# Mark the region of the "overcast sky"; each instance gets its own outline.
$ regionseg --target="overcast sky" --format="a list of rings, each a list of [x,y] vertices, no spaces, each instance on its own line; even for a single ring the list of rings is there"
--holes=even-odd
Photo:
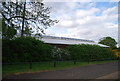
[[[67,37],[83,39],[87,39],[97,41],[99,41],[100,38],[108,36],[112,37],[118,41],[118,3],[116,2],[46,2],[45,5],[49,7],[52,7],[50,16],[54,19],[60,20],[59,21],[59,23],[45,30],[46,34],[47,35],[63,37]]]

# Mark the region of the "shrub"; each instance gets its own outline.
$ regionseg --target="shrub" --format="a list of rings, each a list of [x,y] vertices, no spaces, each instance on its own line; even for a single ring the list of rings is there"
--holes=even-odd
[[[72,45],[67,47],[63,49],[55,49],[51,46],[47,44],[43,43],[43,41],[41,41],[33,37],[19,37],[11,40],[3,39],[2,46],[2,57],[3,63],[7,63],[24,62],[31,62],[29,61],[36,62],[42,61],[59,60],[73,60],[90,59],[101,59],[112,58],[110,59],[114,58],[115,54],[113,54],[113,52],[109,49],[105,48],[95,45],[89,45],[85,44],[77,45]],[[54,57],[54,53],[55,51],[55,55]]]
[[[112,58],[110,59],[114,58],[114,55],[109,49],[105,48],[95,45],[92,45],[83,44],[79,45],[74,45],[67,47],[67,49],[69,52],[71,56],[71,59],[74,60],[87,59],[99,59]]]
[[[16,62],[23,62],[36,61],[40,61],[51,60],[52,56],[51,58],[51,49],[52,47],[48,45],[43,43],[42,41],[38,40],[33,37],[20,37],[10,40],[3,40],[3,45],[2,43],[3,51],[3,56],[2,54],[3,58],[3,62],[11,63]]]

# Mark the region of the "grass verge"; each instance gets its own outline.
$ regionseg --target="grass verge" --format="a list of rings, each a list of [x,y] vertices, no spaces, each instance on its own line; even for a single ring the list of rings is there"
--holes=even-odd
[[[28,64],[21,64],[7,65],[3,65],[2,68],[2,72],[3,76],[5,76],[15,74],[27,73],[40,72],[46,71],[57,70],[62,70],[63,69],[76,67],[80,66],[84,66],[96,64],[106,63],[113,62],[117,62],[117,60],[111,60],[107,61],[94,61],[89,63],[87,62],[76,62],[76,64],[73,63],[75,62],[66,62],[68,61],[64,62],[58,62],[56,63],[56,67],[54,67],[54,63],[52,62],[46,62],[36,63],[32,63],[32,69],[30,69],[30,65]]]

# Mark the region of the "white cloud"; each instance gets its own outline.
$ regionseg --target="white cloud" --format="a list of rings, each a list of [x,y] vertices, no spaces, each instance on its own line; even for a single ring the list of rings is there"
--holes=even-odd
[[[115,12],[119,9],[118,8],[117,6],[114,7],[106,9],[108,10],[103,11],[103,15],[104,15],[108,14],[106,15],[112,15],[117,13]]]
[[[118,29],[118,25],[114,23],[117,22],[117,16],[118,18],[117,11],[117,6],[110,8],[106,8],[101,10],[100,8],[95,8],[96,3],[60,3],[59,7],[57,2],[57,4],[51,3],[52,6],[54,6],[52,13],[54,13],[51,15],[56,15],[56,17],[60,22],[56,25],[52,27],[46,33],[49,35],[51,35],[65,37],[69,37],[78,38],[91,39],[97,41],[101,38],[103,37],[110,36],[118,40],[118,34],[117,36]],[[81,4],[83,5],[80,5]]]
[[[78,10],[76,13],[77,16],[80,17],[91,16],[96,14],[94,13],[98,13],[100,10],[97,8],[90,8],[92,9],[84,10]]]
[[[72,25],[73,23],[73,21],[69,21],[71,20],[67,21],[61,21],[60,25],[61,23],[61,26],[68,27]]]
[[[110,0],[110,2],[119,2],[120,0]]]
[[[91,2],[93,0],[44,0],[44,2]]]
[[[109,23],[105,23],[105,26],[108,28],[118,28],[118,25],[117,24]]]

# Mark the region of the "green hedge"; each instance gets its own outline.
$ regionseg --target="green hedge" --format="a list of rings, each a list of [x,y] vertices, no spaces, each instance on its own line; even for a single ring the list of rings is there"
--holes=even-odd
[[[71,54],[71,59],[73,60],[88,59],[100,59],[111,58],[111,59],[115,57],[113,53],[107,48],[104,48],[96,45],[92,45],[82,44],[80,45],[73,45],[66,48],[68,51],[69,49],[70,56]]]
[[[60,60],[73,60],[90,59],[97,59],[110,58],[114,58],[114,54],[107,48],[105,48],[95,45],[87,45],[83,44],[79,45],[72,45],[67,47],[63,49],[54,49],[53,46],[51,46],[47,44],[45,44],[41,41],[36,39],[37,38],[31,37],[19,37],[11,40],[7,40],[3,39],[2,46],[2,57],[3,63],[7,63],[24,62],[30,62],[30,61],[34,62],[43,61]],[[55,53],[56,52],[57,55],[53,56],[53,48]]]
[[[17,38],[16,38],[12,40],[6,40],[4,39],[2,43],[3,43],[2,46],[3,50],[2,55],[3,62],[8,63],[18,62],[22,62],[37,61],[41,61],[50,60],[52,59],[51,54],[51,48],[53,47],[49,46],[51,45],[45,44],[41,41],[36,39],[33,37],[19,37]]]

